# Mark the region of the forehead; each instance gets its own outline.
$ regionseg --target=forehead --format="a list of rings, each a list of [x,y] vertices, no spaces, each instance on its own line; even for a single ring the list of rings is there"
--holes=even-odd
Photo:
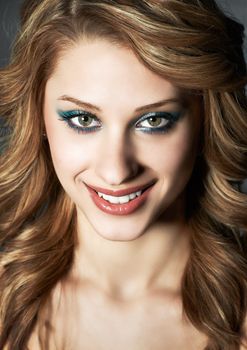
[[[131,103],[132,100],[135,105],[147,104],[166,98],[172,98],[177,97],[180,93],[179,89],[162,77],[154,73],[142,64],[130,49],[113,44],[105,40],[99,39],[90,41],[82,40],[62,54],[58,60],[54,71],[47,83],[47,93],[50,95],[69,95],[102,105],[107,101],[114,104],[114,102],[122,104]]]

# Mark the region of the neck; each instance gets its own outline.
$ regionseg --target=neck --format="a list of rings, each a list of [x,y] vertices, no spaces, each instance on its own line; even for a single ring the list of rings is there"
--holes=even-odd
[[[120,298],[133,298],[152,290],[156,290],[160,289],[176,293],[180,293],[182,276],[189,256],[189,229],[182,217],[173,221],[166,222],[160,218],[155,224],[148,228],[146,232],[136,239],[131,241],[111,241],[101,237],[90,225],[84,218],[82,213],[78,211],[78,245],[75,254],[74,266],[72,270],[72,277],[81,282],[90,281],[108,294]]]

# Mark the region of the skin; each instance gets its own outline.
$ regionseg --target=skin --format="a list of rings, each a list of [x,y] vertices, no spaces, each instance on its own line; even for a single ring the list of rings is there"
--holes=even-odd
[[[190,230],[185,219],[185,189],[192,172],[198,148],[201,121],[199,101],[188,96],[168,81],[147,69],[128,48],[117,46],[105,40],[82,40],[61,56],[53,73],[47,83],[44,102],[44,121],[54,167],[61,184],[76,206],[78,221],[78,240],[73,268],[67,279],[58,285],[53,300],[57,313],[52,319],[58,330],[72,334],[72,329],[77,330],[70,340],[74,348],[99,349],[113,349],[117,341],[119,349],[134,348],[138,350],[171,348],[183,349],[190,344],[189,349],[202,349],[206,338],[195,330],[183,316],[181,300],[181,280],[189,255]],[[115,216],[102,212],[92,201],[84,183],[108,189],[117,190],[147,183],[152,180],[156,181],[146,203],[131,215]],[[85,134],[78,133],[59,120],[57,110],[81,110],[77,103],[60,99],[65,95],[98,106],[99,112],[87,107],[82,109],[96,114],[102,124],[102,129]],[[166,134],[147,134],[129,125],[134,119],[150,111],[181,112],[181,117]],[[171,99],[175,100],[140,112],[135,111],[140,107]],[[65,314],[68,322],[63,323]]]

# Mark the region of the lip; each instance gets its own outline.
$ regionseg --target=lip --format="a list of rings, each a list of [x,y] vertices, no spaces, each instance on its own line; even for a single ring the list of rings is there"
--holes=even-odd
[[[151,183],[144,186],[132,187],[131,189],[125,190],[117,191],[117,193],[124,193],[130,193],[135,192],[135,189],[140,190],[142,187],[142,191],[144,188],[144,192],[138,197],[132,200],[127,203],[119,204],[113,204],[109,202],[101,197],[99,197],[95,190],[93,189],[97,187],[91,188],[90,186],[86,185],[86,189],[87,188],[94,203],[100,210],[108,214],[115,215],[128,215],[134,212],[138,209],[144,205],[148,198],[149,194],[153,188],[154,182]],[[107,190],[108,192],[113,193],[116,195],[116,191],[111,191]],[[97,189],[99,189],[98,186]],[[131,190],[132,192],[129,191]]]
[[[99,187],[94,186],[85,184],[87,188],[90,188],[94,190],[95,191],[106,194],[106,195],[115,196],[119,196],[117,197],[128,195],[134,192],[140,191],[144,190],[154,184],[156,182],[153,180],[148,183],[141,185],[133,187],[127,189],[117,190],[110,190]]]

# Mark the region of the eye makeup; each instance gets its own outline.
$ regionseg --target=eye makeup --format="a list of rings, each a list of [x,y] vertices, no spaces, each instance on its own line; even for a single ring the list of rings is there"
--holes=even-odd
[[[79,133],[87,133],[95,131],[100,128],[101,128],[101,123],[99,119],[93,114],[89,112],[80,110],[72,110],[66,111],[58,110],[57,112],[59,116],[59,120],[64,121],[67,125],[69,127],[73,129]]]
[[[135,126],[135,129],[144,133],[151,134],[163,134],[169,131],[181,117],[183,113],[182,111],[176,112],[161,112],[151,112],[143,114],[142,116],[137,118],[132,122],[131,121],[131,126]],[[59,120],[66,122],[67,125],[79,133],[88,133],[96,131],[102,128],[102,124],[99,118],[93,114],[89,112],[82,110],[72,110],[66,111],[58,110]]]
[[[161,134],[168,132],[181,117],[182,116],[182,112],[150,112],[146,114],[145,114],[139,118],[135,124],[136,129],[145,133],[150,133],[148,134],[157,133],[163,133]],[[158,125],[152,125],[149,123],[156,123],[158,122]],[[142,126],[140,125],[143,124]]]

